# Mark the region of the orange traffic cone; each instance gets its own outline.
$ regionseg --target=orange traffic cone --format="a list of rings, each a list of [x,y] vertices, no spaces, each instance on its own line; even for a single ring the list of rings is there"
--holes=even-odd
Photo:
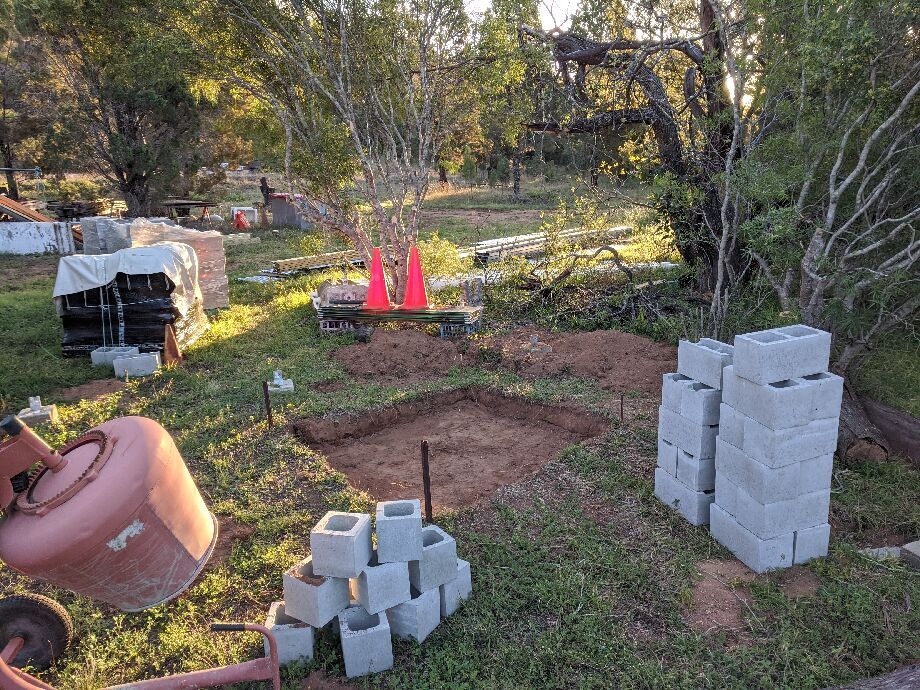
[[[423,274],[419,255],[417,247],[413,246],[410,250],[408,275],[405,296],[401,308],[408,309],[428,309],[428,303]]]
[[[370,278],[365,308],[385,310],[390,308],[388,292],[384,275],[383,267],[379,248],[375,247],[373,251]]]

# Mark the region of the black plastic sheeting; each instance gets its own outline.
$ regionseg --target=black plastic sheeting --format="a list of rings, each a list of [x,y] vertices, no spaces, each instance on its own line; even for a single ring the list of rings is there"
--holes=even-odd
[[[208,322],[200,300],[196,301],[183,318],[172,297],[174,285],[165,274],[133,275],[118,273],[113,281],[105,286],[63,296],[59,299],[59,310],[64,330],[62,349],[64,357],[88,356],[93,349],[105,346],[137,346],[141,352],[163,351],[167,325],[172,325],[180,348],[184,349],[196,341],[207,329]]]

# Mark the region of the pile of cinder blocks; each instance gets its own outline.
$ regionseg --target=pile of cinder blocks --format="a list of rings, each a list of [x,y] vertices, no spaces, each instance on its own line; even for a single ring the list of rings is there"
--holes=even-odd
[[[420,500],[378,502],[376,514],[376,549],[373,545],[371,515],[329,511],[311,532],[311,555],[283,575],[284,601],[272,604],[266,626],[274,630],[279,642],[279,655],[282,663],[313,657],[314,632],[329,624],[340,640],[348,678],[386,670],[393,666],[392,636],[421,642],[472,593],[470,563],[457,558],[455,539],[435,525],[423,526]]]
[[[705,338],[696,343],[680,341],[678,351],[678,372],[663,375],[662,404],[659,409],[658,450],[658,461],[655,473],[655,494],[666,504],[673,507],[694,525],[708,524],[710,519],[710,506],[714,501],[716,440],[719,430],[723,380],[723,372],[732,362],[733,346]]]
[[[734,363],[725,369],[719,433],[716,443],[715,502],[711,510],[711,534],[756,572],[798,564],[827,554],[830,530],[828,519],[834,453],[836,446],[844,380],[828,371],[831,334],[803,325],[795,325],[736,336]]]

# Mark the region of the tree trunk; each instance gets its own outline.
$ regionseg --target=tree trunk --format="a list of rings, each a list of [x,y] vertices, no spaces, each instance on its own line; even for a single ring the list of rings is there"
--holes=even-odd
[[[8,197],[14,200],[19,200],[18,184],[15,178],[15,173],[11,171],[6,171],[7,189],[7,193]],[[14,167],[13,161],[12,150],[9,144],[2,145],[4,166],[10,168]]]
[[[145,177],[135,177],[120,185],[121,190],[124,196],[128,211],[129,217],[142,217],[150,215],[149,183]]]
[[[891,673],[873,678],[861,680],[845,686],[837,686],[829,690],[907,690],[920,687],[920,664],[914,664],[900,669]]]
[[[863,405],[848,379],[845,377],[837,447],[838,457],[845,463],[849,462],[856,463],[869,461],[874,462],[886,462],[890,452],[889,444],[877,427],[869,419]]]
[[[443,165],[439,164],[438,167],[439,182],[442,187],[448,185],[449,181],[447,171]]]
[[[520,199],[521,195],[521,176],[522,178],[521,154],[520,150],[516,150],[512,157],[512,191],[514,199]]]

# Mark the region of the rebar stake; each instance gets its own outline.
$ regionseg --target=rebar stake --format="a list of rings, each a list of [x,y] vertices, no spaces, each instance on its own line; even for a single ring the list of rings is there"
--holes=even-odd
[[[426,519],[429,524],[433,523],[431,492],[429,466],[429,443],[426,439],[421,442],[421,454],[424,494],[426,509]]]
[[[269,384],[267,381],[263,381],[263,390],[264,402],[268,428],[273,428],[273,419],[269,388]]]

